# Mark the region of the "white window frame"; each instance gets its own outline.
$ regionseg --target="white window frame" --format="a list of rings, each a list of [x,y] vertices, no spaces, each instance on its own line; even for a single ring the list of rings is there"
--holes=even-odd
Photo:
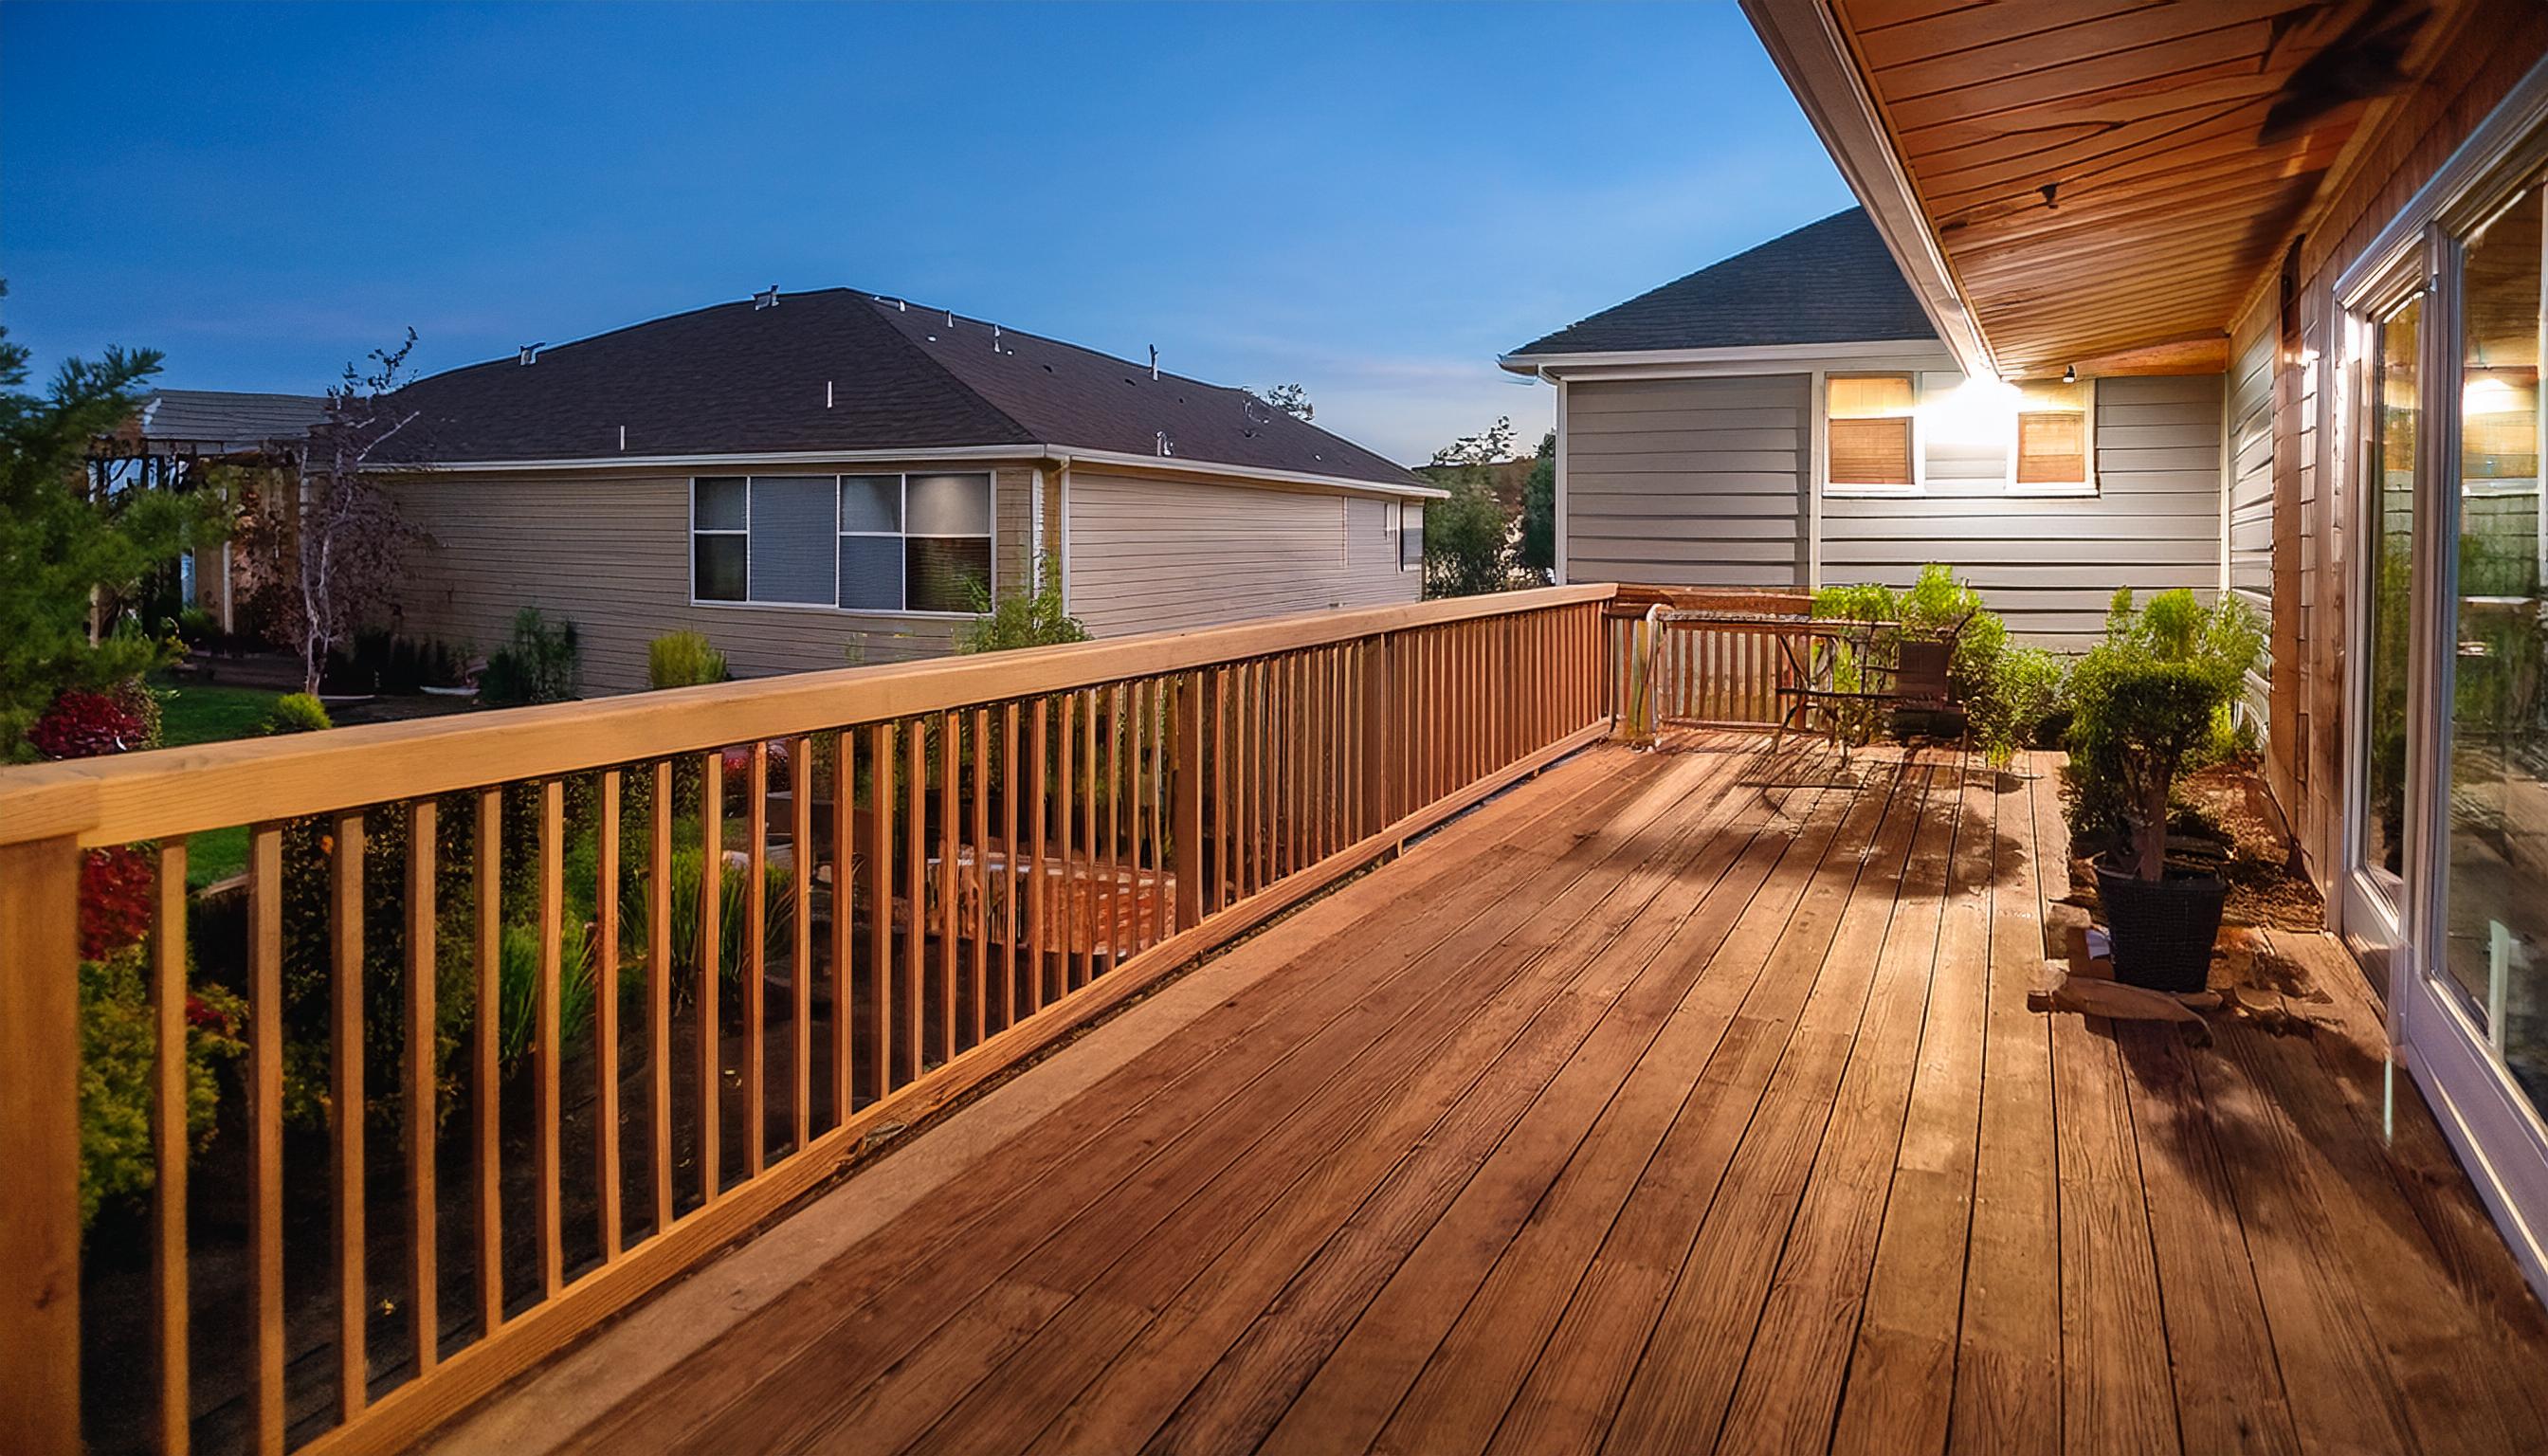
[[[967,540],[982,539],[988,544],[989,575],[986,589],[996,600],[999,581],[998,552],[998,471],[957,467],[953,469],[850,470],[830,474],[834,511],[834,582],[830,602],[763,601],[753,598],[751,585],[750,527],[753,472],[690,476],[688,496],[687,600],[691,606],[710,608],[825,612],[836,615],[933,620],[959,620],[973,617],[971,610],[935,610],[912,608],[841,607],[838,541],[849,536],[889,536],[907,542],[912,538],[907,529],[888,532],[842,530],[839,499],[843,481],[850,477],[895,477],[898,491],[897,522],[907,528],[909,482],[913,475],[974,475],[986,480],[989,530],[977,537],[973,534],[927,536],[920,539]],[[696,539],[702,535],[739,536],[746,542],[745,599],[703,599],[697,595]],[[698,492],[701,481],[730,479],[744,482],[745,523],[742,528],[701,528],[698,523]],[[769,472],[771,478],[822,478],[819,472]],[[902,600],[909,601],[908,559],[906,546]]]
[[[1926,493],[1924,440],[1919,411],[1923,397],[1923,371],[1875,368],[1817,371],[1812,377],[1814,394],[1812,413],[1819,423],[1814,445],[1818,458],[1817,470],[1827,495],[1848,498],[1879,499],[1915,497]],[[1906,483],[1839,483],[1831,479],[1831,426],[1835,421],[1829,410],[1829,385],[1836,379],[1876,379],[1907,378],[1910,384],[1912,406],[1902,417],[1907,421],[1908,451],[1912,479]]]
[[[1401,574],[1412,570],[1420,570],[1423,564],[1422,537],[1422,526],[1418,526],[1418,549],[1413,563],[1408,560],[1405,535],[1405,502],[1392,502],[1398,523],[1393,543],[1398,559],[1398,568]],[[1420,502],[1417,506],[1417,518],[1420,523],[1425,513]]]

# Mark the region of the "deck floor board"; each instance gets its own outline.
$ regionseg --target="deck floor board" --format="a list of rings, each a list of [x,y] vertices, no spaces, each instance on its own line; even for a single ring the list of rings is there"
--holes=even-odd
[[[443,1437],[444,1449],[613,1451],[1066,1452],[2252,1451],[2541,1449],[2548,1441],[2548,1324],[2407,1079],[2385,1140],[2379,1011],[2330,943],[2276,933],[2307,1037],[2221,1022],[2207,1047],[2162,1027],[2031,1013],[2048,903],[2067,890],[2067,859],[2048,756],[1999,772],[1951,752],[1767,755],[1754,738],[1694,733],[1650,753],[1603,745],[1556,767],[1227,952],[1208,968],[1231,985],[948,1164],[909,1202],[609,1396],[544,1427],[539,1374]],[[927,1132],[878,1167],[933,1157]],[[1020,1082],[1093,1054],[1070,1046]]]

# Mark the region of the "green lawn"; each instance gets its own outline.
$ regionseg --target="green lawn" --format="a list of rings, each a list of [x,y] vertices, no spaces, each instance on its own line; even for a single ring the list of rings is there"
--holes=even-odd
[[[280,692],[262,688],[169,681],[163,677],[153,682],[163,700],[162,746],[181,747],[252,736]],[[193,889],[244,872],[248,833],[244,825],[198,833],[188,839],[188,882]]]

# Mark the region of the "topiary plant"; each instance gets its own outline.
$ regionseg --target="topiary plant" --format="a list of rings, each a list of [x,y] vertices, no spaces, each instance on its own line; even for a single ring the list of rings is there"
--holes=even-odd
[[[2153,882],[2163,877],[2170,800],[2174,782],[2215,741],[2217,719],[2236,698],[2264,644],[2254,612],[2228,593],[2208,608],[2183,589],[2161,593],[2138,609],[2130,589],[2119,590],[2110,608],[2106,639],[2081,660],[2070,677],[2075,709],[2069,740],[2080,779],[2083,818],[2120,821],[2133,847],[2132,869],[2135,877]]]

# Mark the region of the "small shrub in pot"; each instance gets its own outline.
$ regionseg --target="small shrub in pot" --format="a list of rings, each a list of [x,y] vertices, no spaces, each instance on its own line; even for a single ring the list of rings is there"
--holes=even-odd
[[[2166,853],[2172,792],[2179,774],[2205,761],[2221,740],[2219,726],[2262,649],[2262,631],[2245,603],[2227,595],[2208,608],[2183,589],[2162,593],[2138,608],[2129,590],[2117,592],[2104,641],[2081,660],[2070,678],[2073,712],[2070,741],[2080,787],[2079,814],[2083,821],[2119,823],[2130,850],[2120,864],[2100,860],[2097,870],[2119,979],[2171,991],[2203,990],[2227,888],[2217,876],[2170,866]]]

